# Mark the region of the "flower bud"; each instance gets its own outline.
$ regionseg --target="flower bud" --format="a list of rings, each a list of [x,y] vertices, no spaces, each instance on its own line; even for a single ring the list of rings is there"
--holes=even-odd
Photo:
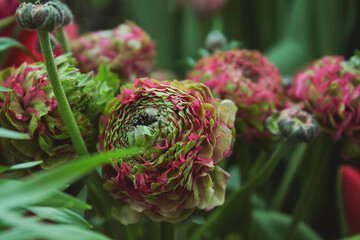
[[[205,42],[206,48],[210,50],[211,51],[220,50],[227,44],[227,40],[225,36],[219,31],[218,30],[214,30],[208,33],[208,34]]]
[[[71,11],[68,6],[64,3],[63,3],[58,0],[54,1],[61,7],[64,13],[64,19],[62,25],[63,26],[65,26],[69,24],[73,21],[73,15]]]
[[[22,3],[19,7],[16,12],[16,19],[20,26],[26,29],[34,30],[36,29],[51,32],[61,25],[64,21],[64,12],[62,8],[55,2],[48,2],[44,4],[37,4],[37,5],[30,3]]]
[[[289,108],[284,110],[279,113],[276,113],[269,117],[267,121],[268,129],[274,134],[281,134],[285,139],[288,143],[307,142],[311,141],[315,136],[318,129],[318,125],[315,119],[312,115],[305,111],[304,111],[297,107]],[[275,120],[277,124],[272,124]]]

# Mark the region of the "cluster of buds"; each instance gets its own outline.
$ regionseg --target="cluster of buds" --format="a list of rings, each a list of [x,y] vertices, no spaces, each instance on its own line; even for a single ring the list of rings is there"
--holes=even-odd
[[[215,99],[205,85],[186,80],[180,82],[176,81],[162,82],[145,78],[138,79],[132,84],[126,85],[119,96],[107,105],[105,112],[100,121],[100,140],[99,147],[101,151],[134,146],[139,146],[147,149],[143,155],[131,158],[118,159],[111,165],[105,166],[103,170],[107,189],[112,192],[113,197],[127,203],[127,210],[119,213],[127,213],[118,216],[123,223],[129,223],[129,219],[136,221],[145,215],[155,221],[179,222],[189,216],[197,209],[203,209],[208,210],[223,203],[225,194],[225,185],[229,175],[217,165],[225,157],[229,157],[232,152],[235,132],[234,125],[236,106],[232,101]]]
[[[216,51],[214,54],[207,56],[198,61],[194,69],[188,73],[187,78],[197,82],[203,83],[211,89],[215,97],[223,99],[230,99],[235,102],[238,109],[236,120],[236,128],[238,132],[248,140],[259,139],[263,139],[269,137],[265,125],[267,117],[278,107],[282,105],[282,88],[278,71],[260,52],[243,49],[234,49],[224,52]]]
[[[78,63],[78,66],[82,72],[94,71],[96,73],[100,65],[104,63],[110,66],[110,69],[120,77],[132,80],[138,77],[142,77],[150,72],[154,64],[154,55],[155,57],[154,43],[148,34],[135,24],[131,22],[124,23],[112,30],[101,31],[88,34],[71,43],[71,48],[73,52],[74,56]]]
[[[0,73],[0,85],[13,90],[9,92],[5,92],[0,95],[0,123],[3,128],[30,134],[30,140],[1,139],[3,149],[13,158],[15,162],[24,162],[38,160],[44,160],[43,167],[48,167],[62,161],[70,159],[75,155],[72,143],[67,130],[61,118],[57,103],[47,75],[46,69],[43,63],[28,64],[24,63],[18,68],[7,68]],[[60,79],[83,138],[89,148],[95,149],[97,137],[97,127],[98,117],[103,110],[106,100],[105,96],[114,96],[113,90],[103,82],[93,78],[92,74],[82,74],[70,64],[71,62],[69,55],[62,55],[56,59],[56,63]],[[101,103],[98,100],[103,99]]]
[[[72,14],[68,7],[64,4],[57,0],[54,0],[41,4],[38,2],[34,4],[32,3],[22,3],[19,7],[16,12],[16,19],[19,25],[23,28],[33,30],[40,30],[50,32],[61,26],[64,26],[72,22],[73,18]]]

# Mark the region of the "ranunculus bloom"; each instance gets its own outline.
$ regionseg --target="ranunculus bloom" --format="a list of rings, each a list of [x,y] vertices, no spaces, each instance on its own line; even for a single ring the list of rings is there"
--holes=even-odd
[[[101,31],[87,34],[75,41],[71,42],[71,48],[74,54],[74,58],[78,61],[78,66],[82,72],[87,72],[92,71],[97,72],[99,66],[103,63],[107,63],[112,71],[116,73],[121,77],[127,78],[133,80],[138,77],[142,77],[151,71],[154,64],[154,55],[155,57],[154,43],[146,32],[132,22],[128,22],[121,25],[112,30]]]
[[[0,31],[0,37],[12,37],[22,44],[39,60],[43,61],[42,54],[36,50],[36,44],[38,40],[38,32],[20,29],[20,28],[15,21],[14,23],[5,28],[3,31]],[[12,48],[7,54],[7,57],[2,67],[6,68],[7,67],[12,66],[19,67],[23,62],[32,63],[35,61],[24,52],[16,48]],[[15,14],[16,10],[20,3],[20,1],[16,0],[2,0],[0,3],[0,19],[8,17]],[[77,38],[77,27],[73,22],[65,27],[65,31],[66,31],[70,40]],[[56,50],[54,51],[54,55],[58,56],[62,54],[60,44],[57,44]],[[16,34],[19,29],[21,31]]]
[[[8,88],[12,90],[11,92],[3,92],[0,96],[0,125],[4,128],[20,132],[29,133],[31,140],[1,139],[2,144],[4,151],[8,152],[15,162],[39,160],[44,160],[43,168],[49,166],[57,162],[71,158],[75,153],[72,143],[61,117],[58,106],[47,75],[46,69],[43,63],[30,64],[24,63],[18,68],[8,68],[0,72],[0,86]],[[56,61],[60,79],[81,133],[89,148],[95,148],[97,133],[97,124],[99,113],[103,111],[103,107],[98,105],[97,99],[101,99],[100,94],[105,95],[110,95],[112,90],[104,83],[98,84],[93,78],[91,74],[82,74],[69,63],[69,55],[57,57]]]
[[[359,110],[360,106],[359,102],[360,96],[360,86],[358,83],[360,76],[360,72],[346,63],[342,56],[327,56],[317,61],[316,61],[295,77],[292,87],[289,89],[288,94],[293,100],[303,103],[304,109],[315,116],[324,131],[331,134],[335,140],[339,140],[344,133],[347,136],[354,137],[359,134],[360,114]]]
[[[265,126],[266,120],[272,112],[277,106],[281,106],[282,88],[278,71],[260,52],[243,49],[234,49],[224,52],[216,51],[214,54],[207,56],[198,61],[195,67],[187,74],[187,78],[197,82],[203,83],[211,89],[215,97],[223,99],[232,99],[238,108],[236,119],[236,131],[249,140],[258,139],[265,139],[269,136]]]
[[[342,193],[344,208],[348,230],[351,235],[360,234],[360,176],[360,172],[356,169],[349,165],[347,165],[342,167],[341,172],[341,181]]]
[[[215,99],[208,88],[202,84],[186,81],[160,82],[146,78],[136,80],[134,84],[125,86],[120,95],[106,106],[105,114],[101,117],[100,130],[100,140],[99,149],[103,151],[132,146],[140,146],[148,148],[144,155],[134,158],[127,158],[115,161],[112,165],[105,166],[103,170],[107,189],[111,191],[114,198],[125,202],[129,205],[120,211],[120,220],[124,223],[134,222],[142,216],[146,216],[156,221],[178,222],[186,218],[197,209],[204,209],[208,210],[224,203],[225,185],[229,175],[217,165],[225,157],[231,156],[234,137],[234,122],[236,107],[232,101]]]

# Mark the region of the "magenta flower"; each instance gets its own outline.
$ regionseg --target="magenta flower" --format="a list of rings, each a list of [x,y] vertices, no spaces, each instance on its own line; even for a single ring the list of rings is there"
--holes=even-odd
[[[189,216],[197,209],[203,209],[207,210],[224,203],[225,185],[229,175],[217,165],[225,157],[229,157],[232,152],[235,131],[234,122],[236,108],[233,102],[229,100],[221,101],[213,97],[210,91],[205,85],[188,81],[160,82],[146,78],[136,80],[133,84],[125,86],[120,95],[108,104],[100,124],[100,140],[99,149],[103,151],[132,146],[141,146],[147,148],[146,153],[139,157],[116,160],[113,164],[104,167],[104,177],[106,181],[105,187],[112,192],[113,197],[127,203],[125,207],[118,212],[120,220],[124,223],[136,222],[140,217],[145,216],[157,221],[179,222]]]
[[[247,139],[265,139],[269,136],[265,126],[266,120],[275,108],[281,104],[282,92],[282,88],[278,71],[260,52],[243,49],[235,49],[224,52],[217,51],[213,54],[205,57],[198,61],[193,70],[188,73],[187,78],[197,82],[203,83],[211,89],[215,97],[223,99],[230,99],[235,102],[238,109],[236,117],[236,126],[237,132]]]
[[[360,72],[351,66],[340,56],[335,56],[331,57],[327,56],[313,63],[303,71],[298,74],[295,78],[292,86],[287,93],[293,100],[303,103],[305,109],[315,116],[324,131],[332,135],[335,140],[339,140],[343,134],[352,137],[358,134],[358,127],[360,123],[359,99],[360,95],[360,86],[358,82],[360,76]]]
[[[155,57],[154,43],[146,32],[132,22],[128,22],[121,25],[112,30],[101,31],[93,33],[87,34],[71,43],[74,58],[78,61],[78,66],[82,72],[86,73],[92,71],[96,73],[99,67],[103,62],[109,65],[111,70],[116,73],[121,77],[129,78],[133,80],[137,77],[144,76],[151,71],[154,64],[154,55]]]

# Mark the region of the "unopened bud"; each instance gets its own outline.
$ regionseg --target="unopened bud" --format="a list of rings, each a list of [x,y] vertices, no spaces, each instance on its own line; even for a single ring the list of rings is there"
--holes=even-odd
[[[64,18],[64,12],[60,6],[55,2],[48,2],[43,4],[22,3],[19,7],[16,12],[16,20],[20,26],[26,29],[34,30],[36,29],[51,32],[55,30],[58,27],[63,24]]]
[[[267,119],[267,124],[268,128],[273,134],[282,135],[288,143],[308,142],[312,140],[315,136],[318,129],[318,125],[315,119],[312,115],[305,111],[297,107],[293,107],[284,110],[279,113],[275,113]]]
[[[218,30],[214,30],[208,33],[205,43],[206,47],[206,48],[210,50],[210,51],[221,50],[227,44],[227,40],[225,36],[219,31]]]

